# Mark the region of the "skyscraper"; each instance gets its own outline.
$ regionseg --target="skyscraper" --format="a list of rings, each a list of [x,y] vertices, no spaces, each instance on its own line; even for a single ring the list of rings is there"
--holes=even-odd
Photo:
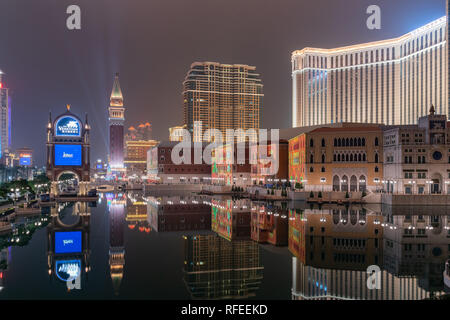
[[[419,117],[427,115],[430,106],[434,104],[437,113],[449,115],[447,92],[447,74],[446,70],[448,54],[446,50],[446,17],[443,17],[398,38],[332,49],[305,48],[292,53],[293,102],[293,127],[309,126],[343,122],[377,123],[389,125],[398,125],[415,124]]]
[[[9,152],[10,147],[11,133],[11,102],[9,94],[9,90],[3,82],[3,74],[0,69],[0,157],[3,162],[5,154]]]
[[[255,67],[246,65],[231,65],[212,62],[195,62],[191,66],[183,83],[184,115],[184,123],[193,136],[194,141],[210,141],[204,137],[203,132],[209,129],[219,129],[225,138],[226,129],[241,129],[245,131],[249,129],[259,130],[260,126],[260,111],[263,100],[263,84]],[[202,130],[196,133],[193,126],[198,121],[202,121]],[[237,140],[242,141],[243,137]]]
[[[110,99],[109,114],[109,129],[110,139],[109,160],[110,166],[112,170],[117,169],[122,169],[124,166],[124,122],[125,118],[124,115],[125,109],[123,103],[123,97],[119,82],[119,75],[118,72],[115,76],[113,87]]]
[[[450,0],[446,0],[446,5],[447,25],[446,31],[447,59],[447,84],[448,88],[447,86],[448,92],[447,90],[448,100],[448,114],[450,117],[450,32],[449,28],[450,14]]]

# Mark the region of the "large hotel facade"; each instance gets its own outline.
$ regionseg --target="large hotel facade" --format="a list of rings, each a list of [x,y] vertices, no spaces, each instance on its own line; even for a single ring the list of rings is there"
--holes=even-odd
[[[225,138],[226,129],[241,129],[245,131],[249,129],[260,130],[260,111],[263,99],[263,85],[260,76],[256,71],[256,67],[245,65],[231,65],[212,62],[195,62],[191,66],[183,83],[184,123],[193,136],[194,142],[209,141],[209,138],[204,139],[203,132],[209,129],[219,129]],[[195,122],[202,122],[202,130],[194,130]]]
[[[418,118],[427,115],[430,105],[434,105],[437,113],[449,116],[449,102],[447,98],[448,80],[447,66],[448,54],[446,46],[447,28],[446,17],[442,17],[424,26],[398,38],[332,49],[305,48],[292,53],[293,102],[293,127],[309,126],[343,122],[376,123],[390,125],[416,124]]]

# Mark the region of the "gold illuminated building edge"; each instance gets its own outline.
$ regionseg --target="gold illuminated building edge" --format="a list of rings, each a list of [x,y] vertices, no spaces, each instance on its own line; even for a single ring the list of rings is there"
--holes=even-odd
[[[331,49],[306,48],[293,52],[292,57],[293,98],[292,105],[292,127],[300,127],[345,122],[376,123],[390,125],[398,125],[415,124],[418,118],[427,114],[430,105],[435,105],[439,114],[449,115],[447,92],[448,73],[444,71],[447,65],[446,38],[447,18],[443,17],[398,38]]]

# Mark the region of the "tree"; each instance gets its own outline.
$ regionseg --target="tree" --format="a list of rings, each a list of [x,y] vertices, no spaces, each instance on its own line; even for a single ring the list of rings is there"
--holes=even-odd
[[[310,193],[310,198],[314,198],[314,194],[312,190]]]

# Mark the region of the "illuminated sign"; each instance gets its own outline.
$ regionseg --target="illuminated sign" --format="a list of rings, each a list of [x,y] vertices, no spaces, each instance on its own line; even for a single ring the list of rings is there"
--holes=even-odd
[[[55,166],[81,166],[82,162],[82,158],[81,145],[55,145]]]
[[[29,155],[23,155],[23,156],[21,155],[19,159],[19,165],[24,166],[30,166],[31,164],[31,156]]]
[[[81,253],[82,249],[82,235],[81,231],[73,231],[69,232],[55,232],[55,254],[74,253]]]
[[[79,121],[75,118],[71,116],[67,116],[60,118],[56,123],[55,127],[56,131],[55,135],[58,136],[73,136],[80,137],[81,135],[81,125]]]
[[[76,279],[81,273],[81,261],[79,260],[59,260],[61,261],[56,261],[55,266],[55,272],[58,278],[63,281],[66,282],[70,282]]]
[[[103,169],[103,165],[101,164],[97,164],[96,168],[99,169]]]

